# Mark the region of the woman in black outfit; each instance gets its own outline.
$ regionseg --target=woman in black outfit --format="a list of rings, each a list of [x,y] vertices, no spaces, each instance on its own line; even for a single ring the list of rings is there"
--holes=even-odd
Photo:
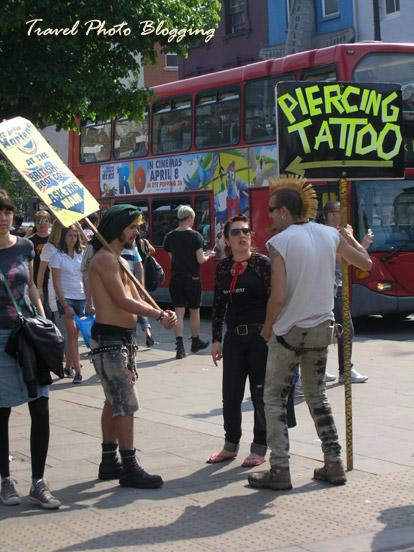
[[[218,263],[216,271],[215,288],[212,316],[213,341],[212,356],[214,363],[223,358],[223,382],[222,386],[225,441],[223,449],[208,458],[207,463],[218,463],[237,457],[241,435],[241,407],[247,375],[249,378],[251,397],[254,409],[254,422],[253,439],[249,456],[242,462],[244,467],[258,466],[264,462],[267,449],[263,393],[267,355],[267,346],[260,333],[265,318],[267,301],[270,294],[271,278],[271,265],[268,257],[252,251],[251,231],[248,219],[243,215],[238,215],[226,222],[223,232],[226,245],[227,257]],[[296,425],[294,411],[292,386],[288,401],[288,419],[289,427]],[[222,327],[225,319],[227,327],[222,350]]]

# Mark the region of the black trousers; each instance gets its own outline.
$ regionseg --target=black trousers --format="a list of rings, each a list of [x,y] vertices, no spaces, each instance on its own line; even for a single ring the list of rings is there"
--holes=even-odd
[[[342,299],[342,288],[341,286],[337,288],[337,293],[334,299],[334,312],[335,322],[343,326]],[[344,345],[343,338],[342,334],[337,337],[338,353],[339,375],[344,375]],[[354,329],[353,324],[352,317],[350,317],[350,341],[351,357],[352,355],[352,342],[354,335]],[[352,362],[351,365],[352,368]]]
[[[28,403],[31,420],[30,445],[31,452],[32,478],[39,479],[43,477],[48,449],[49,441],[49,403],[47,397],[41,397]],[[0,477],[9,477],[10,473],[9,468],[9,420],[11,408],[0,408]]]
[[[267,345],[258,333],[245,336],[239,336],[230,331],[225,334],[223,345],[223,381],[222,385],[223,403],[223,412],[225,436],[225,449],[236,452],[242,433],[241,425],[242,421],[241,406],[244,395],[246,380],[248,376],[254,412],[253,442],[251,446],[251,451],[262,455],[266,454],[266,425],[263,396],[267,357]],[[288,424],[290,428],[296,425],[294,413],[293,391],[293,385],[288,400]]]

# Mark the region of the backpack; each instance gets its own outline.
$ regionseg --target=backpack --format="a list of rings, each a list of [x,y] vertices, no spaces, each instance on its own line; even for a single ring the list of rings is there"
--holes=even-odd
[[[150,255],[148,245],[146,240],[142,240],[144,245],[144,250],[146,255],[143,261],[144,274],[145,282],[145,287],[149,292],[154,291],[163,283],[165,276],[164,271],[162,267],[155,258]]]

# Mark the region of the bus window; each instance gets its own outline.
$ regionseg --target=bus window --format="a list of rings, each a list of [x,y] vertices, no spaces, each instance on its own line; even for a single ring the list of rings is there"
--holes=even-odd
[[[240,136],[240,93],[238,89],[222,89],[220,90],[203,92],[197,96],[196,115],[196,147],[200,149],[225,145],[238,144]]]
[[[356,82],[383,83],[399,83],[402,85],[403,114],[403,132],[405,151],[405,166],[412,167],[414,163],[414,53],[381,52],[369,54],[362,58],[353,71],[353,77]]]
[[[201,194],[196,196],[194,209],[195,213],[195,220],[194,229],[202,235],[203,239],[203,247],[207,249],[211,246],[211,236],[210,213],[210,200],[208,194]]]
[[[115,120],[114,154],[116,159],[124,159],[132,157],[138,157],[146,155],[148,150],[148,120],[146,113],[144,121]]]
[[[191,97],[172,100],[164,100],[155,103],[153,107],[152,138],[152,144],[154,153],[170,153],[186,151],[190,149],[191,145]]]
[[[294,74],[285,74],[277,77],[260,79],[248,82],[245,88],[245,97],[244,134],[246,142],[263,142],[275,139],[276,118],[275,117],[275,87],[278,81],[290,81],[295,80]]]
[[[406,251],[414,251],[414,183],[408,180],[398,181],[393,181],[371,181],[355,182],[356,227],[357,238],[360,242],[370,227],[373,231],[375,238],[373,243],[368,251],[392,251],[396,249]]]
[[[89,163],[109,160],[111,152],[111,122],[109,121],[102,123],[95,123],[90,121],[86,121],[81,123],[80,150],[80,161],[83,163]]]
[[[399,83],[403,85],[408,84],[414,84],[414,53],[401,53],[380,52],[368,54],[362,58],[353,71],[353,77],[356,82],[383,83]]]
[[[153,245],[160,247],[163,246],[164,239],[166,234],[178,226],[177,213],[178,208],[182,205],[186,205],[191,206],[191,198],[187,196],[182,197],[165,197],[161,199],[154,199],[152,202],[152,235]]]
[[[319,81],[332,82],[337,81],[337,72],[335,66],[326,66],[324,67],[320,67],[307,70],[302,72],[301,80],[306,81]]]

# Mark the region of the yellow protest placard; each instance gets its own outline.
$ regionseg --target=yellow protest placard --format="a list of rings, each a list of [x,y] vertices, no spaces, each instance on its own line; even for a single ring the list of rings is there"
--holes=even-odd
[[[63,225],[67,227],[99,209],[99,204],[83,185],[67,167],[41,134],[30,121],[21,117],[17,117],[0,123],[0,149],[34,191],[53,213]]]

